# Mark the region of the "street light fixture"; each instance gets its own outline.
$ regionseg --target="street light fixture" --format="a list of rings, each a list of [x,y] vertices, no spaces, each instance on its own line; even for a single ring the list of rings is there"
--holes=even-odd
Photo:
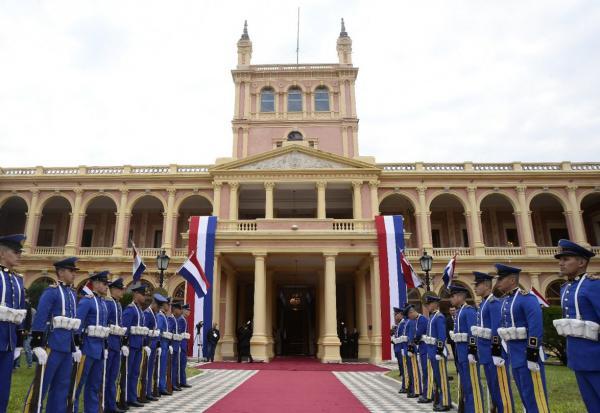
[[[164,278],[164,273],[167,269],[169,264],[170,258],[166,253],[167,252],[163,249],[157,257],[156,256],[157,267],[160,272],[160,278],[159,285],[161,289],[163,288]]]
[[[430,281],[429,272],[431,271],[432,267],[433,257],[427,254],[428,253],[424,250],[422,255],[419,259],[422,271],[424,271],[426,275],[425,276],[426,290],[427,292],[431,291],[430,286]]]

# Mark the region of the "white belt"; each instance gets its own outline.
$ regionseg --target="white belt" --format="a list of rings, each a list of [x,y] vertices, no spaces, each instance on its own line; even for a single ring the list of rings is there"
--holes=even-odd
[[[452,331],[450,331],[450,336],[452,340],[456,343],[463,343],[468,341],[468,333],[455,333]]]
[[[16,324],[21,324],[26,316],[26,310],[16,309],[9,307],[0,305],[0,321],[8,322]]]
[[[527,339],[527,331],[526,327],[508,327],[506,328],[498,328],[498,334],[504,341],[519,340],[523,340]]]
[[[52,324],[53,322],[53,328],[55,329],[78,330],[81,324],[81,320],[76,318],[72,318],[61,316],[53,317]]]
[[[166,332],[166,331],[162,333],[162,337],[166,339],[170,339],[169,340],[173,338],[173,334],[169,332]]]
[[[173,338],[174,341],[181,341],[182,339],[182,335],[180,334],[173,334],[172,338]]]
[[[424,344],[435,345],[437,341],[437,340],[435,337],[429,336],[424,335],[423,337],[422,335],[422,340],[426,343]]]
[[[156,329],[150,329],[148,335],[150,337],[158,337],[160,334],[160,330]]]
[[[600,326],[598,323],[592,321],[564,318],[562,319],[553,320],[553,323],[559,335],[564,336],[569,336],[582,338],[591,340],[598,341],[598,338]]]
[[[399,339],[400,339],[399,343],[406,343],[408,341],[408,337],[404,335],[402,336],[400,336]]]
[[[132,335],[147,336],[150,330],[146,327],[142,326],[131,326],[130,329],[130,334]]]
[[[473,336],[485,339],[491,340],[492,332],[490,328],[486,328],[478,326],[472,326],[471,328],[471,332]]]
[[[189,333],[183,333],[181,334],[183,338],[184,339],[190,339],[191,337]]]
[[[392,337],[392,343],[394,344],[398,344],[402,341],[400,341],[401,337]]]
[[[109,327],[109,331],[111,335],[119,336],[123,336],[126,334],[127,330],[127,328],[126,327],[122,327],[115,325],[110,325]]]
[[[107,327],[96,325],[94,326],[88,326],[86,330],[87,335],[90,337],[104,338],[108,337],[109,333],[110,333],[110,329]]]

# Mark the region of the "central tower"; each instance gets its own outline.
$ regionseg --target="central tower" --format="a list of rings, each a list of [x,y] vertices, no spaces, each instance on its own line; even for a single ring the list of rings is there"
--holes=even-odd
[[[324,64],[277,64],[251,65],[252,43],[245,23],[243,33],[237,44],[238,54],[238,66],[232,72],[235,88],[235,103],[232,123],[233,137],[233,159],[240,159],[284,146],[291,141],[350,158],[358,158],[358,119],[356,114],[355,85],[358,69],[352,65],[352,41],[347,32],[342,18],[340,35],[337,40],[338,63]]]

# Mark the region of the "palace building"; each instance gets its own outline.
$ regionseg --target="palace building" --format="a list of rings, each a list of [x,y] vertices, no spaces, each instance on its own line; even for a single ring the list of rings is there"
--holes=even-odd
[[[456,252],[458,280],[472,291],[472,270],[490,271],[494,262],[505,262],[523,268],[522,287],[538,289],[553,304],[558,304],[560,283],[554,256],[558,239],[565,238],[589,245],[600,254],[600,163],[476,163],[381,163],[360,153],[355,95],[358,68],[352,64],[352,42],[343,25],[337,43],[338,63],[252,65],[252,44],[246,28],[237,44],[238,66],[231,72],[235,88],[231,157],[220,158],[210,165],[184,165],[28,167],[0,169],[0,234],[24,232],[27,236],[21,267],[26,286],[55,279],[52,262],[73,254],[80,258],[77,286],[81,286],[90,272],[107,269],[131,283],[132,251],[128,240],[133,239],[148,267],[142,281],[153,288],[159,288],[160,276],[154,261],[163,249],[171,258],[163,286],[171,296],[185,297],[183,278],[174,274],[187,255],[188,217],[195,215],[217,215],[213,318],[218,321],[222,335],[216,358],[235,357],[235,328],[253,319],[252,353],[255,359],[268,360],[277,355],[311,355],[328,362],[341,360],[339,332],[342,321],[349,332],[358,332],[358,359],[380,361],[382,335],[389,334],[390,325],[381,325],[378,246],[374,220],[375,215],[404,215],[406,256],[420,274],[419,259],[424,250],[434,257],[431,290],[442,294],[441,272]],[[410,302],[419,303],[423,289],[410,291]],[[600,271],[600,260],[591,262],[591,272]]]

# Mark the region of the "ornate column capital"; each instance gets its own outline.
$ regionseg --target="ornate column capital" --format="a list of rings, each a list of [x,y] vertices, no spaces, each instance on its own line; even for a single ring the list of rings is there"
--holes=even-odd
[[[268,190],[272,191],[273,190],[275,186],[275,182],[271,181],[265,181],[264,184],[265,190],[270,191]]]
[[[576,192],[576,191],[578,188],[578,186],[574,185],[569,185],[566,187],[569,192]]]
[[[517,185],[516,187],[516,191],[521,194],[525,194],[527,187],[526,185]]]
[[[219,181],[216,181],[212,183],[213,189],[216,190],[220,190],[222,187],[223,183]]]
[[[368,181],[370,182],[368,183],[371,188],[378,188],[380,184],[380,181],[376,180],[370,180],[372,181]]]
[[[233,190],[237,190],[238,189],[240,184],[239,181],[229,181],[228,183],[229,187]]]
[[[125,187],[121,187],[120,189],[119,187],[119,191],[120,191],[122,195],[127,195],[129,193],[129,189]]]
[[[419,195],[424,196],[426,193],[427,187],[423,185],[419,186],[417,186],[416,189]]]
[[[329,258],[335,258],[338,254],[338,252],[336,251],[325,251],[324,250],[323,255],[326,259]]]
[[[468,185],[466,189],[468,190],[466,191],[471,194],[471,193],[475,193],[476,189],[477,191],[477,186],[473,185]]]
[[[360,189],[363,183],[363,181],[357,180],[353,181],[352,180],[352,185],[354,189]]]
[[[176,188],[168,188],[166,189],[169,195],[170,196],[174,196],[176,194],[177,190]]]
[[[327,186],[327,182],[323,180],[316,181],[316,184],[317,189],[325,189]]]

